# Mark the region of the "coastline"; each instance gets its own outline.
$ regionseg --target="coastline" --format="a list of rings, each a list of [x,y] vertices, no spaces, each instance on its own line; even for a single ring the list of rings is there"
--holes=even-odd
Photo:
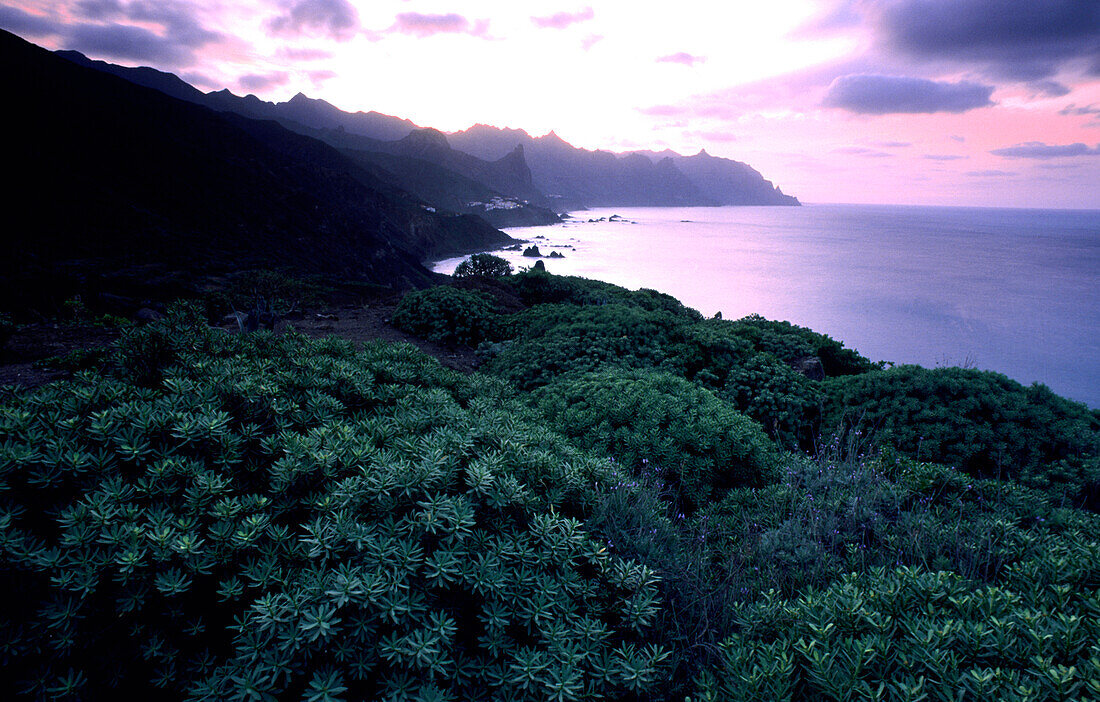
[[[756,313],[826,333],[872,358],[931,367],[962,364],[999,372],[1027,385],[1039,381],[1060,394],[1100,409],[1100,369],[1100,312],[1090,300],[1090,261],[1100,266],[1100,211],[814,204],[801,207],[656,208],[590,209],[559,224],[505,231],[525,244],[563,252],[564,259],[542,259],[551,273],[597,279],[632,289],[649,288],[668,293],[707,316],[734,318]],[[535,262],[516,251],[493,250],[518,270]],[[429,262],[433,272],[450,273],[463,256]],[[587,222],[615,214],[639,223]]]

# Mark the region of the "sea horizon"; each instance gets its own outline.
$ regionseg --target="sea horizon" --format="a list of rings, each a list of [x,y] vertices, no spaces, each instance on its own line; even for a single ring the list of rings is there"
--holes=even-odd
[[[562,224],[506,229],[507,234],[565,257],[543,260],[549,272],[597,279],[634,289],[644,287],[669,294],[708,317],[720,312],[730,320],[753,314],[797,324],[831,336],[874,361],[926,366],[964,366],[999,372],[1023,384],[1042,383],[1069,399],[1100,408],[1100,337],[1100,312],[1093,293],[1100,264],[1100,210],[1087,209],[840,203],[807,203],[803,207],[751,206],[672,208],[593,208],[575,211]],[[535,262],[518,251],[496,251],[518,269]],[[431,263],[434,271],[449,273],[465,256]],[[594,221],[617,214],[629,222]]]

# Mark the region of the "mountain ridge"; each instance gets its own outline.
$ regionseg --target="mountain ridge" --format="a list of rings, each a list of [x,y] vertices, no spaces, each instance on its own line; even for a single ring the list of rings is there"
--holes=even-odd
[[[2,115],[6,133],[20,135],[6,148],[5,165],[20,176],[4,191],[5,211],[19,225],[3,242],[0,280],[5,306],[59,296],[68,289],[109,288],[159,276],[194,281],[206,275],[250,268],[287,267],[400,289],[431,284],[436,278],[420,261],[503,246],[513,240],[475,217],[434,214],[423,202],[363,169],[328,144],[291,132],[273,121],[258,121],[214,110],[73,62],[5,32],[0,32],[0,90],[14,98]]]
[[[435,160],[414,156],[482,182],[504,196],[561,212],[595,206],[799,205],[797,198],[785,194],[745,162],[706,155],[712,162],[690,161],[705,153],[687,156],[674,152],[588,150],[572,146],[553,131],[538,138],[521,129],[497,128],[480,122],[465,130],[444,134],[452,150],[493,164],[523,146],[525,163],[532,175],[531,186],[501,177],[489,167],[460,166],[453,154]],[[63,52],[64,57],[154,87],[174,91],[174,95],[215,109],[235,112],[256,119],[274,119],[290,129],[333,142],[333,134],[340,129],[344,140],[369,139],[375,143],[342,144],[342,148],[402,155],[399,143],[421,127],[410,120],[374,112],[346,112],[324,100],[309,97],[300,92],[286,102],[266,102],[253,95],[239,97],[227,89],[204,93],[192,87],[190,93],[179,86],[186,83],[169,72],[159,79],[151,73],[157,69],[123,67],[89,59],[76,52]],[[640,153],[647,162],[633,158]]]

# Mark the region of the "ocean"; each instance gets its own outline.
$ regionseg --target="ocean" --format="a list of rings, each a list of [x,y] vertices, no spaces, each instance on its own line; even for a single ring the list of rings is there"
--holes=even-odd
[[[644,287],[668,293],[709,317],[720,311],[727,320],[755,313],[770,319],[785,320],[830,335],[869,358],[931,367],[953,365],[997,371],[1025,384],[1042,382],[1061,395],[1100,409],[1100,211],[1046,210],[829,204],[798,207],[643,208],[596,209],[573,213],[574,219],[560,225],[506,230],[511,235],[537,244],[544,255],[556,250],[565,258],[543,259],[549,272],[599,279],[634,289]],[[535,263],[516,252],[496,252],[518,268]],[[433,263],[435,271],[451,273],[462,257]]]

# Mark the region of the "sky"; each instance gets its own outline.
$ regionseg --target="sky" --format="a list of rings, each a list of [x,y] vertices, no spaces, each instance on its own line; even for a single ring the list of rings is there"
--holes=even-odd
[[[300,92],[350,111],[373,110],[450,132],[479,123],[522,129],[537,137],[552,130],[577,147],[618,151],[669,148],[688,155],[699,151],[747,162],[784,190],[811,204],[831,202],[1100,209],[1100,0],[777,0],[716,3],[712,0],[683,0],[651,6],[628,0],[141,0],[7,0],[0,8],[0,26],[48,49],[76,49],[95,59],[174,72],[203,91],[223,89],[281,102]]]

